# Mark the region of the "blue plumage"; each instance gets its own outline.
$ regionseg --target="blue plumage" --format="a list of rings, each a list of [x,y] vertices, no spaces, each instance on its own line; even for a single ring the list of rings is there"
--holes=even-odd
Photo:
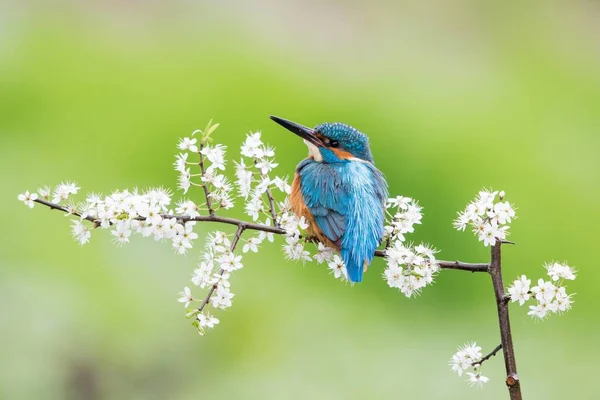
[[[363,272],[373,259],[374,253],[384,236],[385,202],[388,195],[386,182],[380,171],[374,166],[367,136],[354,128],[341,123],[327,123],[319,125],[312,129],[275,117],[271,117],[277,122],[302,137],[309,148],[309,157],[299,163],[293,185],[291,200],[292,207],[297,215],[306,217],[309,222],[309,230],[321,240],[338,249],[347,269],[348,279],[352,282],[361,282]]]
[[[359,161],[346,161],[334,163],[325,163],[307,159],[300,164],[298,170],[302,194],[305,203],[323,234],[338,246],[346,266],[349,279],[353,282],[361,282],[365,263],[370,264],[375,250],[379,245],[384,233],[384,212],[383,203],[387,197],[386,185],[381,174],[372,164]]]

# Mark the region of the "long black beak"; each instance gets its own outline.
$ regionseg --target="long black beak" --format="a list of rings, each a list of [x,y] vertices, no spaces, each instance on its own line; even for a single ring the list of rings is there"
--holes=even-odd
[[[314,130],[310,128],[304,126],[288,120],[274,116],[269,116],[272,120],[294,133],[308,142],[318,147],[322,147],[323,145],[322,141],[316,136]]]

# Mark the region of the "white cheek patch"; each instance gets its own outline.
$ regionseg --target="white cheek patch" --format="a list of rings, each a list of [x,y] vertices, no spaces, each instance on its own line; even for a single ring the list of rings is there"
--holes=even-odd
[[[359,158],[354,157],[350,158],[347,160],[360,162],[362,163],[371,164],[370,162]]]
[[[307,146],[309,150],[309,155],[313,157],[315,161],[322,162],[323,158],[318,148],[318,147],[311,143],[306,140],[303,140],[304,142]]]

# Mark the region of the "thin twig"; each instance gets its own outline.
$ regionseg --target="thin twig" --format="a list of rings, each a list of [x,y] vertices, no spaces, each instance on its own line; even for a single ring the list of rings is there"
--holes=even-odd
[[[484,362],[488,360],[492,357],[496,355],[502,348],[502,344],[500,344],[494,348],[490,353],[483,357],[479,360],[476,361],[471,364],[473,367],[477,366],[481,366]]]
[[[492,279],[498,314],[498,318],[501,337],[501,344],[503,348],[503,352],[507,377],[506,382],[511,400],[522,400],[522,396],[520,386],[520,382],[517,373],[510,323],[508,305],[505,301],[505,296],[501,265],[501,241],[497,240],[496,244],[491,248],[491,261],[489,271]]]
[[[213,216],[215,215],[215,211],[212,207],[209,189],[208,188],[208,183],[203,180],[203,182],[202,180],[203,184],[202,186],[205,194],[206,204],[210,215]],[[199,166],[201,171],[202,177],[202,179],[204,179],[205,174],[204,159],[203,155],[201,152],[204,146],[204,142],[200,144],[200,149],[198,153],[200,157]]]
[[[246,228],[244,225],[239,225],[231,244],[230,248],[230,252],[234,251],[243,233]],[[199,313],[203,311],[203,310],[210,300],[214,292],[218,286],[218,281],[212,285],[205,298],[201,304],[198,308]],[[219,276],[222,276],[225,270],[221,268],[218,273]]]
[[[265,192],[269,202],[269,206],[272,220],[273,226],[278,227],[279,227],[279,224],[277,220],[277,213],[276,211],[274,198],[270,189],[271,188],[266,188],[266,192]]]
[[[82,216],[82,214],[78,212],[71,212],[70,210],[63,206],[46,200],[41,198],[37,198],[37,199],[33,201],[48,207],[52,210],[59,210],[69,214],[74,215],[80,217]],[[96,227],[99,226],[97,219],[89,215],[83,218],[83,219],[87,220],[93,223]]]
[[[271,191],[269,187],[267,186],[265,193],[267,197],[269,204],[269,210],[271,215],[273,226],[278,227],[279,227],[279,224],[277,220],[277,213],[276,211],[274,198]],[[261,171],[260,170],[260,175],[263,180],[267,176]],[[254,160],[254,166],[256,167],[258,161],[255,157]]]

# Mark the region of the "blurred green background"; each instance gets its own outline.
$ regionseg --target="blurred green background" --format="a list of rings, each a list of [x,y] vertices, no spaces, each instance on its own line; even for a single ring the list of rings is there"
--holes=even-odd
[[[210,2],[174,1],[0,2],[0,175],[3,185],[0,207],[3,223],[0,257],[0,399],[160,399],[227,398],[354,399],[377,398],[446,399],[507,399],[501,355],[489,361],[482,371],[492,379],[483,390],[472,389],[449,369],[448,360],[458,346],[473,339],[490,351],[500,340],[489,276],[447,270],[417,299],[407,299],[380,279],[383,261],[377,260],[361,285],[350,287],[333,280],[323,266],[286,263],[276,244],[246,258],[245,268],[233,277],[234,307],[218,314],[222,324],[201,339],[185,318],[177,293],[188,283],[203,241],[186,257],[175,255],[169,246],[136,237],[131,245],[115,248],[106,232],[96,232],[84,248],[72,241],[66,217],[39,206],[32,211],[16,201],[17,193],[75,179],[86,192],[163,185],[175,187],[176,173],[172,170],[176,140],[213,119],[221,123],[217,138],[235,155],[247,132],[261,129],[264,139],[277,147],[280,174],[290,174],[307,151],[297,139],[267,119],[271,113],[309,125],[340,120],[369,133],[377,165],[387,175],[391,193],[416,197],[425,208],[424,223],[411,238],[430,242],[442,250],[439,258],[486,262],[489,252],[469,233],[454,232],[450,222],[482,186],[503,189],[518,209],[510,238],[518,243],[504,252],[506,282],[523,273],[534,279],[544,276],[543,261],[566,260],[581,272],[568,291],[577,293],[573,311],[535,324],[523,308],[511,307],[517,362],[526,399],[597,398],[600,272],[597,266],[600,182],[600,29],[600,6],[594,2],[485,2],[300,1]],[[199,226],[201,237],[216,226]]]

